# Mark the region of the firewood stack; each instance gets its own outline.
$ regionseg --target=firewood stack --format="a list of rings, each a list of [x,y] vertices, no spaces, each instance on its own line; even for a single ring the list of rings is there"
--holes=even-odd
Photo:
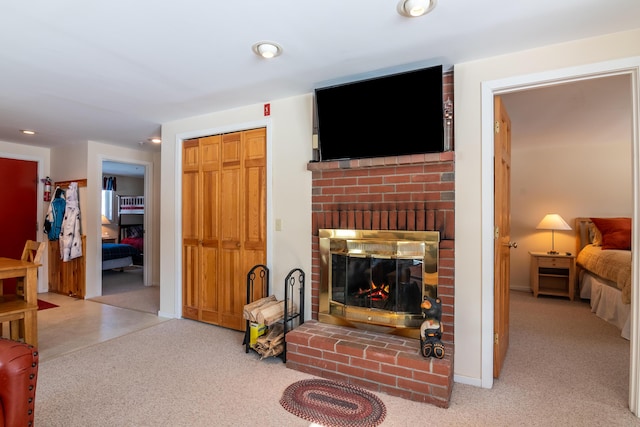
[[[285,305],[284,301],[278,301],[274,295],[268,297],[262,298],[244,306],[243,315],[245,319],[258,324],[266,325],[268,330],[265,334],[257,338],[256,344],[251,347],[261,355],[261,359],[267,357],[279,355],[284,349],[284,325],[280,322],[284,317],[284,311]],[[289,314],[295,313],[297,309],[294,303],[290,303],[289,310]]]
[[[283,352],[284,348],[284,326],[280,323],[276,323],[271,326],[266,334],[258,338],[253,349],[261,355],[261,360],[267,357],[273,356],[277,356]]]

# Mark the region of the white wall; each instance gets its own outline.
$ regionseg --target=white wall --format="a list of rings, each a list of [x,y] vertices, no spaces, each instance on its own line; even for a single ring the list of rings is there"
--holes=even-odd
[[[41,179],[51,175],[50,149],[2,141],[0,141],[0,157],[38,162],[38,177]],[[43,232],[44,217],[48,208],[48,203],[43,201],[44,184],[39,184],[37,191],[37,216],[39,225],[36,236],[38,241],[48,241],[46,236]],[[46,292],[48,289],[48,252],[45,251],[42,261],[42,267],[40,267],[38,274],[38,292]]]
[[[162,133],[161,183],[162,191],[160,226],[161,232],[160,276],[162,280],[160,291],[160,313],[167,317],[181,317],[181,204],[181,141],[185,139],[265,126],[267,130],[268,161],[267,170],[267,225],[268,255],[267,264],[271,269],[272,283],[276,296],[283,297],[283,280],[291,268],[301,267],[307,275],[309,285],[311,278],[311,173],[305,169],[312,156],[312,94],[300,96],[277,100],[265,101],[271,103],[271,116],[263,117],[263,104],[256,104],[232,110],[195,117],[163,124]],[[276,231],[274,226],[276,218],[282,222],[282,231]],[[307,286],[306,300],[310,302],[310,286]]]
[[[558,251],[576,253],[574,221],[576,217],[605,216],[632,216],[632,166],[630,161],[632,144],[630,127],[626,141],[594,141],[577,144],[562,144],[551,148],[533,144],[518,145],[512,152],[512,195],[511,202],[512,240],[518,242],[518,248],[511,251],[511,289],[530,290],[530,260],[529,251],[547,251],[551,249],[551,232],[546,230],[535,230],[536,226],[546,213],[559,213],[574,230],[555,232],[555,247]],[[631,118],[631,110],[626,117]]]
[[[483,103],[492,102],[482,97],[483,84],[492,83],[498,81],[517,85],[519,81],[542,81],[553,78],[557,70],[640,55],[640,30],[626,32],[535,49],[456,65],[454,71],[456,157],[455,172],[456,176],[455,309],[455,381],[486,386],[492,386],[492,366],[489,362],[492,355],[492,334],[493,238],[492,215],[493,194],[490,155],[483,148],[483,140],[492,141],[491,123],[485,128],[482,121],[492,117],[491,103],[484,111]]]

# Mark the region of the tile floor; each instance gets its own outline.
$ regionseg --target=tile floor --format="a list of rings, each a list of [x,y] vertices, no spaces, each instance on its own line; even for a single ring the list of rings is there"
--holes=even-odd
[[[49,360],[82,348],[158,324],[169,319],[159,317],[153,314],[134,310],[125,309],[87,300],[77,299],[54,293],[40,293],[37,298],[60,306],[38,312],[38,345],[41,361]]]

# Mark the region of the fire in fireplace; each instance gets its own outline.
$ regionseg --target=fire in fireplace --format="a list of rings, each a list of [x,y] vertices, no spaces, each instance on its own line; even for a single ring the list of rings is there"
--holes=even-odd
[[[319,307],[318,318],[320,322],[349,326],[410,337],[419,338],[419,330],[423,320],[420,305],[424,297],[437,297],[439,232],[433,231],[404,231],[321,229],[319,233],[320,265]]]

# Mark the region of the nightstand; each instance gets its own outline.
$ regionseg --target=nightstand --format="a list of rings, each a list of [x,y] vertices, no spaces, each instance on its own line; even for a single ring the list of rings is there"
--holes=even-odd
[[[531,256],[531,286],[535,297],[541,294],[546,295],[569,297],[570,301],[574,299],[575,285],[575,255],[566,255],[565,253],[553,254],[549,254],[545,252],[529,252]]]
[[[102,239],[102,243],[116,243],[116,238],[107,237],[103,237]]]

